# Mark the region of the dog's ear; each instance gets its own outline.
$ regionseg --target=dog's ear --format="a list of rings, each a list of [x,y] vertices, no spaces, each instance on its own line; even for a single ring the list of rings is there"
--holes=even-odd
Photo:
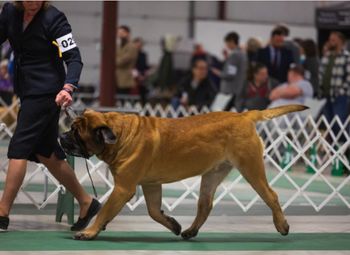
[[[116,136],[111,129],[107,126],[103,126],[95,129],[95,132],[98,138],[100,138],[104,143],[109,144],[115,144],[117,142],[117,138]]]

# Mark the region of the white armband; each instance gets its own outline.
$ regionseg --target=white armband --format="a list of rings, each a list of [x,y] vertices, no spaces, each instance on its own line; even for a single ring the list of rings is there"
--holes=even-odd
[[[58,41],[58,46],[61,52],[63,53],[70,50],[71,49],[76,48],[74,47],[78,47],[77,46],[73,38],[72,33],[70,33],[56,39],[57,43]]]

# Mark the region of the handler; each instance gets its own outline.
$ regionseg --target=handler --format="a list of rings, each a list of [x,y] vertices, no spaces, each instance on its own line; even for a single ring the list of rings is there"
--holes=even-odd
[[[15,72],[14,91],[20,99],[21,105],[17,120],[17,126],[9,145],[8,152],[9,163],[4,191],[0,203],[0,230],[7,230],[9,223],[9,213],[19,189],[24,179],[27,166],[27,160],[43,163],[58,181],[64,185],[74,196],[78,200],[80,207],[80,213],[78,221],[72,226],[71,230],[76,231],[85,228],[100,208],[100,203],[96,200],[91,198],[84,190],[78,181],[72,169],[65,160],[65,155],[58,143],[58,124],[61,107],[68,107],[72,102],[72,93],[77,86],[83,65],[78,47],[73,39],[71,27],[64,14],[44,1],[17,1],[4,4],[0,16],[0,45],[8,39],[14,51],[15,59]],[[67,74],[64,67],[64,61],[67,68]]]

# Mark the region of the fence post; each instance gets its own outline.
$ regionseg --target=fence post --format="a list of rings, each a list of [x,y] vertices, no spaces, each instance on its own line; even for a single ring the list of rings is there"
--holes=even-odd
[[[58,198],[56,212],[56,222],[61,222],[62,220],[63,214],[67,214],[67,219],[68,224],[72,225],[74,222],[74,198],[72,194],[68,191],[66,189],[65,193],[59,192],[58,194]],[[70,166],[74,169],[74,156],[67,155],[67,161]]]
[[[331,173],[332,176],[342,176],[344,173],[344,168],[343,164],[339,159],[338,157],[334,159],[333,158]],[[338,151],[338,146],[335,146],[335,150]]]
[[[313,145],[310,150],[310,161],[315,167],[317,163],[317,156],[316,147],[317,146]],[[315,169],[310,165],[307,165],[306,172],[309,173],[315,173]]]
[[[284,154],[281,162],[280,163],[280,167],[283,169],[291,162],[292,158],[292,148],[290,144],[288,142],[288,144],[285,148]],[[287,171],[292,171],[291,166],[290,166]]]

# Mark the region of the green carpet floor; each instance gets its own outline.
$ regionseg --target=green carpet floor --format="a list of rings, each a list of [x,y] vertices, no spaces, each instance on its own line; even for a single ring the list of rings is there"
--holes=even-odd
[[[281,236],[277,233],[199,233],[199,236],[190,241],[185,241],[180,238],[168,232],[116,232],[108,231],[101,233],[99,237],[93,241],[80,241],[72,240],[72,232],[56,231],[15,231],[6,233],[0,233],[0,251],[62,251],[85,250],[167,250],[200,251],[234,251],[257,250],[273,251],[282,250],[350,250],[350,233],[292,233],[285,237]]]

